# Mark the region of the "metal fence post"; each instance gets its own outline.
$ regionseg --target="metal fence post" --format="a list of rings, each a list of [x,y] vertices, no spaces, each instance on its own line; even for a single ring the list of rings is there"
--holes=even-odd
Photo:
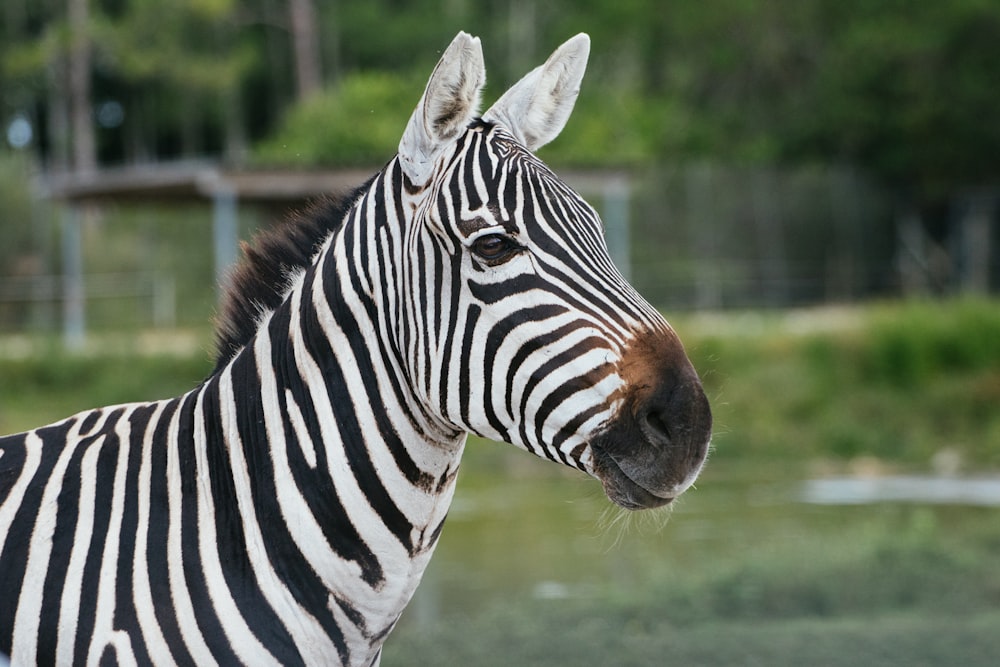
[[[230,187],[220,186],[212,193],[213,211],[213,239],[216,285],[220,295],[225,287],[228,280],[228,270],[235,263],[237,256],[238,234],[237,225],[237,199],[236,192]]]
[[[605,224],[605,234],[610,256],[626,280],[631,280],[632,271],[629,222],[629,208],[630,192],[628,183],[622,178],[613,178],[605,186],[603,196],[603,217]]]
[[[80,210],[74,206],[67,206],[61,216],[63,268],[63,339],[65,348],[78,351],[85,344],[85,295],[83,271],[81,216]]]

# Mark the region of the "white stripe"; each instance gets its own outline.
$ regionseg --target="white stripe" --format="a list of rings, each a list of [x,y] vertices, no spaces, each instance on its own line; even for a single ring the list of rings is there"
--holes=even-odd
[[[93,470],[103,442],[96,442],[85,451],[81,464],[81,485],[78,503],[78,518],[73,543],[77,548],[73,549],[67,569],[60,607],[60,624],[57,637],[56,659],[58,664],[71,664],[73,660],[80,604],[83,574],[92,534],[94,520],[96,488],[96,475],[87,473]]]
[[[206,439],[203,408],[204,393],[200,393],[195,408],[195,458],[197,474],[198,522],[198,533],[199,551],[209,595],[212,601],[213,609],[221,624],[232,649],[243,664],[266,665],[278,665],[277,661],[258,640],[246,623],[227,586],[218,551],[218,539],[215,529],[215,506],[212,494],[206,450]],[[224,443],[214,443],[220,447]]]
[[[115,424],[115,433],[118,439],[118,456],[113,483],[111,512],[105,542],[98,586],[98,595],[92,641],[87,661],[90,665],[95,665],[100,661],[103,645],[108,642],[114,642],[117,649],[113,624],[115,609],[115,602],[120,537],[124,510],[125,487],[127,482],[131,431],[129,418],[136,405],[126,408]],[[91,476],[97,483],[99,475],[93,466],[85,466],[82,471],[82,476]],[[127,647],[130,655],[131,649],[130,642]]]
[[[190,598],[183,569],[183,559],[181,538],[183,497],[178,445],[180,415],[185,410],[190,409],[186,401],[182,401],[172,418],[169,426],[167,444],[168,522],[167,549],[168,575],[173,606],[180,633],[191,655],[193,662],[201,667],[217,664],[205,642],[195,618],[193,605]]]
[[[137,619],[148,654],[154,664],[163,665],[172,665],[174,660],[156,618],[150,583],[149,563],[146,559],[150,518],[151,457],[153,449],[170,446],[166,442],[157,443],[153,441],[153,436],[169,400],[157,404],[156,410],[151,417],[143,438],[142,453],[138,479],[138,526],[133,563],[133,601],[137,614]],[[177,399],[181,404],[184,399]],[[163,573],[157,573],[161,578]]]
[[[290,389],[285,389],[285,400],[287,408],[288,416],[295,434],[304,458],[311,469],[315,469],[317,465],[316,451],[310,438],[301,411],[294,398],[294,396]]]

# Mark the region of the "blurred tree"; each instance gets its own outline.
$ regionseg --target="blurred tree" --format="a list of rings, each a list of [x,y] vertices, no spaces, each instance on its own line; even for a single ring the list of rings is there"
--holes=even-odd
[[[324,90],[292,108],[275,133],[256,147],[255,158],[258,163],[275,166],[314,166],[331,165],[372,167],[386,162],[395,154],[401,132],[418,98],[423,81],[419,78],[384,72],[347,74],[335,89]]]
[[[0,240],[0,330],[9,330],[45,319],[50,303],[44,276],[52,272],[52,237],[51,210],[33,197],[30,179],[31,168],[26,155],[13,153],[0,147]],[[41,297],[33,300],[23,298],[35,295]]]
[[[73,154],[73,169],[80,173],[92,172],[96,167],[97,163],[94,123],[91,98],[91,37],[89,0],[68,0],[69,41],[68,60],[68,76],[69,104],[72,132]]]
[[[996,86],[1000,65],[1000,4],[987,0],[956,0],[946,3],[895,2],[854,2],[856,14],[843,20],[826,52],[826,58],[812,82],[810,113],[799,115],[787,142],[789,156],[832,157],[863,164],[898,188],[935,196],[956,188],[997,182],[1000,177],[1000,124],[991,121],[1000,106],[1000,86]]]
[[[411,72],[427,73],[443,47],[459,28],[482,36],[490,74],[487,103],[547,51],[576,31],[588,31],[594,40],[590,71],[575,120],[582,131],[573,146],[554,144],[551,152],[574,162],[715,159],[745,163],[832,161],[856,163],[903,191],[944,193],[964,184],[997,182],[1000,124],[985,122],[1000,105],[996,63],[1000,61],[1000,4],[993,0],[954,0],[945,4],[906,0],[706,0],[664,3],[659,0],[484,0],[369,0],[362,3],[304,0],[90,0],[91,90],[98,109],[98,146],[102,161],[152,159],[201,154],[239,154],[245,135],[253,142],[288,124],[281,119],[300,94],[357,72],[396,71],[408,82]],[[37,126],[35,146],[57,165],[70,127],[68,54],[72,44],[68,7],[86,7],[88,0],[6,0],[0,13],[0,81],[4,122],[20,112]],[[324,133],[332,124],[314,120],[300,132]],[[117,102],[125,114],[100,114],[108,102]],[[406,100],[419,96],[419,83]]]
[[[49,168],[65,172],[70,168],[72,159],[68,85],[67,78],[70,42],[70,33],[66,13],[68,2],[40,3],[12,0],[4,4],[2,35],[0,47],[0,110],[6,131],[13,119],[21,118],[29,123],[30,131],[25,143],[12,143],[15,147],[32,149],[47,155]]]
[[[319,90],[322,84],[318,29],[316,13],[312,0],[288,0],[290,30],[294,53],[296,81],[299,101],[304,100]]]
[[[156,147],[154,153],[173,157],[219,151],[230,158],[238,159],[245,144],[240,88],[243,79],[257,58],[252,45],[241,39],[239,5],[236,0],[130,0],[121,11],[107,17],[100,35],[110,92],[128,95],[123,104],[132,141],[143,143],[153,139]],[[156,101],[156,113],[146,115],[149,97]],[[134,157],[144,149],[133,144],[125,150]],[[137,113],[130,115],[128,107],[138,103]],[[152,129],[140,127],[145,123],[154,123]]]

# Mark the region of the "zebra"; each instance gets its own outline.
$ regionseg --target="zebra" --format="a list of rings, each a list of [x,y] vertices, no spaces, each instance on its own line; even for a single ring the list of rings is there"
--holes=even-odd
[[[199,386],[173,399],[95,409],[35,430],[0,439],[0,649],[15,664],[378,665],[383,643],[410,599],[438,541],[453,494],[467,433],[502,441],[597,477],[611,501],[629,510],[665,506],[691,486],[708,458],[712,414],[699,379],[672,327],[625,280],[609,259],[598,214],[533,154],[562,131],[576,100],[591,46],[585,33],[573,37],[478,116],[485,71],[479,39],[461,32],[444,52],[402,134],[397,156],[342,202],[324,201],[247,245],[220,307],[215,368]]]

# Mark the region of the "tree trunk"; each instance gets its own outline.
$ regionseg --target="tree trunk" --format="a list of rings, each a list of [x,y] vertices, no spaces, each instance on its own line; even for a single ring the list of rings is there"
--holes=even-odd
[[[94,171],[97,165],[95,134],[91,110],[91,45],[89,33],[89,0],[68,0],[68,13],[71,39],[69,52],[68,83],[70,98],[70,123],[72,130],[73,154],[73,166],[76,171],[82,173]]]
[[[60,56],[54,58],[49,66],[48,96],[47,103],[48,116],[47,120],[48,140],[49,147],[47,165],[48,170],[57,173],[64,173],[69,171],[71,167],[70,148],[70,127],[68,113],[68,102],[66,92],[66,76],[64,59]]]
[[[227,162],[232,165],[239,165],[244,162],[247,151],[247,145],[246,132],[243,115],[242,98],[238,85],[234,85],[222,93],[222,102],[224,109],[224,155]]]
[[[298,99],[303,100],[319,90],[322,84],[317,19],[313,0],[289,0],[290,22]]]

